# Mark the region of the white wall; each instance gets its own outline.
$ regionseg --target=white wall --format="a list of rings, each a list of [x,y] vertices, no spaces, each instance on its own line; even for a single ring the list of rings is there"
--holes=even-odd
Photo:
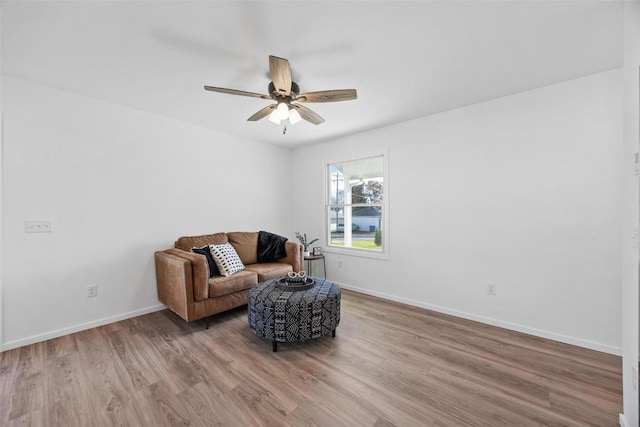
[[[624,178],[624,188],[623,253],[622,316],[623,372],[623,386],[624,410],[621,416],[621,426],[626,427],[638,427],[640,414],[638,388],[633,386],[633,367],[638,367],[639,337],[639,310],[638,273],[639,263],[638,250],[630,246],[629,238],[633,233],[633,229],[638,227],[639,205],[639,195],[638,177],[627,173]],[[624,95],[624,127],[625,171],[633,164],[633,154],[640,149],[639,144],[640,112],[639,105],[640,89],[639,85],[640,73],[640,2],[625,2]]]
[[[221,133],[3,76],[4,162],[4,350],[160,308],[156,293],[153,252],[172,246],[178,236],[223,231],[255,231],[263,229],[286,235],[290,232],[291,217],[290,150],[244,140]],[[53,221],[53,233],[26,234],[23,227],[26,219],[47,219]],[[86,295],[88,284],[98,284],[98,296],[89,300]]]
[[[2,351],[3,335],[4,330],[3,323],[3,296],[4,292],[3,287],[3,273],[4,269],[3,246],[4,245],[0,244],[0,351]],[[3,216],[3,209],[2,205],[3,201],[3,184],[4,180],[1,166],[0,169],[0,243],[4,241],[3,234],[2,220]],[[3,141],[2,118],[2,107],[1,103],[2,97],[2,83],[0,78],[0,165],[2,164],[3,156]],[[2,5],[0,2],[0,46],[2,45],[1,36],[2,32],[1,23],[2,22],[1,17]],[[1,54],[0,56],[0,71],[2,68]]]
[[[350,288],[445,312],[612,353],[621,354],[620,308],[621,298],[621,206],[622,116],[621,69],[607,72],[337,140],[294,150],[295,173],[306,178],[295,182],[295,228],[314,237],[323,235],[323,162],[389,150],[390,257],[388,261],[327,253],[328,276]],[[486,285],[497,284],[497,296],[487,296]]]

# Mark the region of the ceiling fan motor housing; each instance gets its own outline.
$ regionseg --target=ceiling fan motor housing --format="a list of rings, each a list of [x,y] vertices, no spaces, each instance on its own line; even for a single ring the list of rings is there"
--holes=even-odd
[[[292,95],[289,96],[294,97],[300,93],[300,91],[299,87],[297,83],[292,81],[290,90],[291,94]],[[268,93],[272,95],[275,93],[278,93],[273,82],[270,82],[268,86]]]

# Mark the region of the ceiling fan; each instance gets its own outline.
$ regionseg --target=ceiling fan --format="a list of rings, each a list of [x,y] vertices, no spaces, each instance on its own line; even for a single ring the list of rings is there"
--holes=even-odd
[[[257,93],[211,86],[204,86],[205,90],[222,93],[252,97],[277,101],[261,109],[247,119],[249,121],[256,121],[268,116],[271,122],[278,124],[285,120],[289,120],[289,123],[294,124],[303,119],[315,125],[323,123],[324,119],[312,110],[298,103],[301,102],[317,103],[326,102],[334,102],[352,100],[357,98],[357,93],[355,89],[344,89],[309,92],[301,94],[298,84],[292,81],[291,70],[287,59],[269,55],[269,62],[271,81],[268,86],[268,94],[261,94]]]

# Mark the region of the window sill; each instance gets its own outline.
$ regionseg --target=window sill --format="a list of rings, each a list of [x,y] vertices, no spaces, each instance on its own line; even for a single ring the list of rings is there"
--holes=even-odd
[[[353,248],[348,248],[332,246],[326,246],[322,248],[324,253],[330,253],[342,255],[347,256],[353,256],[357,257],[374,259],[385,260],[389,259],[388,253],[363,249]]]

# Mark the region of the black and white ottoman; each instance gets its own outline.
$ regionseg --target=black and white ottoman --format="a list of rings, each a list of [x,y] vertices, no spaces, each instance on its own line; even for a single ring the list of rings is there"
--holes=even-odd
[[[278,286],[278,279],[261,282],[248,292],[248,319],[251,330],[259,337],[273,341],[273,352],[277,351],[277,342],[302,342],[331,334],[335,338],[335,330],[340,321],[340,307],[341,291],[339,285],[328,280],[314,277],[315,285],[309,289],[294,291],[282,289]]]

